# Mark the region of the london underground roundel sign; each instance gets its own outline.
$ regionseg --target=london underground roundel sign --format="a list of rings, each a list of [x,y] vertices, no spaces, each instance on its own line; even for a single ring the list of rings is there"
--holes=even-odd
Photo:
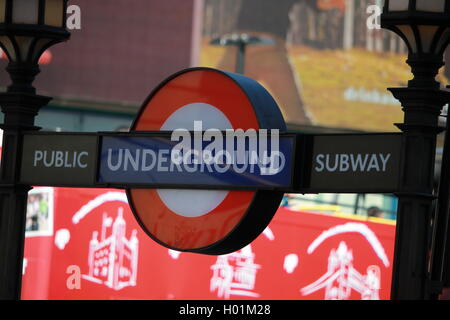
[[[280,203],[283,193],[274,191],[198,190],[172,189],[128,189],[127,194],[130,205],[138,221],[149,236],[162,245],[175,250],[217,255],[229,253],[238,250],[253,241],[269,224]],[[170,131],[181,129],[194,131],[194,122],[202,124],[202,130],[213,129],[225,130],[230,129],[274,129],[285,130],[285,123],[276,102],[264,88],[256,82],[244,76],[207,68],[195,68],[182,71],[168,78],[152,92],[143,105],[130,131]]]

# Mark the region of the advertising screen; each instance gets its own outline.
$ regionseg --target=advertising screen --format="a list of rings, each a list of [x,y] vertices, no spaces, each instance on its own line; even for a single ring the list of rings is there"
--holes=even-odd
[[[401,104],[385,89],[389,87],[403,87],[412,77],[409,68],[405,62],[407,50],[402,40],[396,35],[380,28],[380,18],[383,2],[378,0],[290,0],[282,1],[260,0],[205,0],[204,7],[203,42],[201,53],[201,64],[231,71],[237,70],[237,45],[221,45],[212,45],[213,39],[237,36],[245,34],[257,37],[260,41],[253,41],[245,47],[245,74],[261,82],[276,98],[291,129],[306,129],[311,126],[345,130],[376,131],[398,131],[393,124],[402,122]],[[443,67],[438,79],[447,84],[446,71]]]
[[[22,299],[30,300],[37,299],[182,299],[227,300],[231,299],[342,300],[386,300],[390,298],[395,230],[394,222],[359,219],[296,211],[281,207],[269,227],[251,244],[231,254],[216,256],[182,253],[165,248],[150,239],[139,226],[129,208],[124,191],[104,189],[35,188],[29,198],[23,280]]]

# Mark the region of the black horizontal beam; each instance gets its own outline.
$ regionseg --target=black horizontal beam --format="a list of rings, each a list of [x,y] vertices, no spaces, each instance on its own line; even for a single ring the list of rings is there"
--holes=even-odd
[[[393,193],[398,191],[399,172],[402,161],[401,156],[402,134],[397,133],[349,134],[314,134],[280,133],[278,143],[279,150],[282,156],[278,157],[280,166],[284,161],[284,168],[270,167],[277,158],[269,156],[273,150],[271,140],[273,136],[269,130],[267,135],[249,132],[234,132],[228,131],[215,132],[217,138],[222,137],[225,150],[227,135],[234,139],[234,147],[229,150],[235,158],[230,165],[217,163],[206,163],[203,157],[207,149],[216,139],[203,139],[208,132],[182,132],[191,138],[190,144],[180,138],[172,139],[173,132],[163,131],[151,131],[127,133],[115,132],[81,133],[59,132],[29,132],[24,134],[24,145],[21,172],[21,183],[37,186],[92,188],[109,188],[128,189],[133,188],[247,190],[271,190],[289,193]],[[201,156],[196,163],[183,163],[178,166],[173,162],[170,156],[175,148],[182,142],[192,147],[181,150],[195,150],[193,141],[201,141],[196,146],[201,152]],[[250,156],[244,157],[244,162],[236,163],[243,151],[252,151],[250,139],[259,145],[256,155],[264,155],[259,153],[262,140],[269,144],[267,158],[259,158],[252,163]],[[238,149],[238,141],[243,142],[244,149]]]

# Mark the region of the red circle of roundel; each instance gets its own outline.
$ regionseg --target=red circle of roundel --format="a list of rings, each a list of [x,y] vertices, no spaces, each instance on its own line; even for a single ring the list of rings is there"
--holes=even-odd
[[[129,189],[127,193],[129,202],[136,217],[143,228],[153,239],[166,247],[181,251],[187,251],[211,254],[222,254],[237,250],[249,243],[265,228],[272,217],[281,199],[282,194],[268,191],[230,191],[219,205],[208,213],[195,217],[188,217],[180,215],[171,210],[161,198],[156,189]],[[188,105],[201,103],[213,106],[226,116],[234,129],[250,129],[271,128],[284,129],[284,122],[276,104],[264,88],[254,81],[243,76],[206,68],[194,68],[179,72],[162,83],[147,99],[133,125],[131,131],[159,131],[168,118],[180,109]],[[256,100],[262,104],[259,110],[255,105]]]

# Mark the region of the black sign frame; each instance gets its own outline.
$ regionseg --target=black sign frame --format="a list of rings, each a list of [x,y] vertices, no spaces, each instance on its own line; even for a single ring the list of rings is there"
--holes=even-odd
[[[313,194],[324,193],[378,194],[390,194],[399,192],[402,175],[402,169],[404,162],[404,158],[402,145],[404,144],[404,137],[403,133],[389,132],[375,133],[342,133],[334,134],[330,133],[322,134],[315,134],[305,135],[303,138],[304,151],[302,159],[304,161],[304,165],[301,169],[301,180],[296,192]],[[340,138],[345,139],[346,137],[351,138],[363,138],[385,137],[385,141],[389,141],[389,137],[394,138],[398,140],[397,156],[395,177],[396,183],[390,187],[368,187],[365,183],[360,181],[361,188],[355,189],[357,187],[344,187],[340,188],[332,187],[316,187],[312,186],[314,158],[314,153],[317,137],[329,137],[338,139]]]
[[[68,187],[83,188],[97,188],[96,183],[96,173],[98,170],[98,159],[99,143],[100,137],[98,133],[86,132],[52,132],[42,131],[40,132],[24,132],[23,134],[24,144],[21,153],[20,182],[22,184],[26,184],[36,186]],[[56,171],[56,174],[63,172],[60,168],[56,168],[36,170],[36,174],[30,174],[28,171],[32,170],[26,166],[29,161],[26,156],[28,154],[27,145],[27,139],[32,138],[41,137],[47,140],[53,138],[61,138],[68,137],[76,139],[91,137],[94,145],[90,146],[93,155],[90,157],[91,173],[90,178],[86,177],[85,182],[81,183],[74,182],[74,179],[66,179],[72,181],[68,183],[63,182],[49,183],[47,179],[42,177],[42,170],[44,170],[46,174],[50,174],[49,171]]]
[[[60,132],[25,132],[23,136],[64,137],[70,137],[75,139],[78,137],[92,137],[96,142],[95,152],[93,152],[96,158],[92,168],[93,174],[91,179],[86,179],[86,183],[68,183],[64,182],[58,183],[48,183],[48,181],[39,182],[39,177],[31,179],[24,177],[24,166],[25,160],[22,158],[21,177],[21,183],[37,186],[71,187],[102,188],[128,189],[130,188],[143,189],[147,188],[170,189],[185,189],[202,190],[206,189],[221,190],[258,190],[277,191],[287,193],[300,193],[305,194],[328,193],[394,193],[399,191],[399,185],[401,177],[401,168],[404,160],[401,151],[402,149],[400,144],[404,142],[402,133],[368,133],[356,134],[352,133],[338,134],[305,134],[290,132],[280,133],[280,137],[287,137],[293,139],[293,151],[290,157],[293,165],[291,169],[292,174],[290,187],[282,187],[264,186],[260,187],[241,185],[228,187],[196,184],[157,184],[129,183],[124,184],[120,183],[107,183],[99,182],[100,165],[103,137],[149,137],[153,138],[158,137],[169,138],[173,132],[167,131],[142,131],[140,132],[112,132],[82,133]],[[314,150],[317,137],[331,137],[335,139],[375,137],[384,137],[387,142],[389,137],[395,137],[401,141],[398,147],[398,160],[396,164],[397,171],[396,184],[391,187],[377,188],[373,188],[367,187],[367,184],[361,183],[361,188],[355,189],[355,187],[345,188],[326,187],[318,188],[311,185],[314,157]],[[24,149],[22,155],[30,154]],[[222,132],[223,136],[227,133]],[[195,133],[190,131],[191,134]]]

